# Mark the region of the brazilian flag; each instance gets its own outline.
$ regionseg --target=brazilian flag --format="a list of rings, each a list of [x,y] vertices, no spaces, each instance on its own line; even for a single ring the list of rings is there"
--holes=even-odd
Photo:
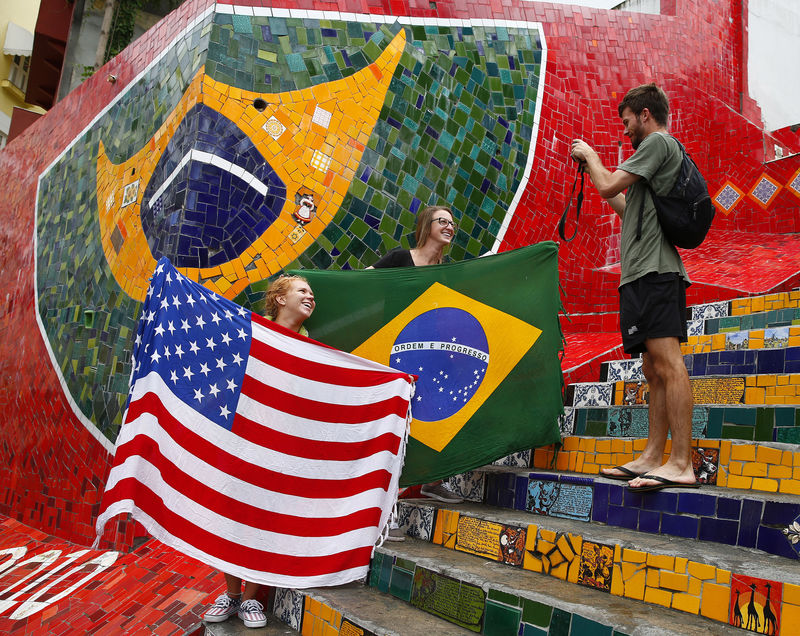
[[[516,451],[560,441],[557,417],[563,410],[563,380],[559,358],[563,343],[557,314],[560,308],[556,243],[544,242],[532,246],[472,260],[433,266],[351,271],[293,271],[308,278],[318,306],[306,324],[315,340],[418,376],[412,407],[413,414],[401,485],[426,483],[481,466]]]

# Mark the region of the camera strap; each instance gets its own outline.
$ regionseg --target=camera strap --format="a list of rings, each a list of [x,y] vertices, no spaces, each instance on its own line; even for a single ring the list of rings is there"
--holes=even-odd
[[[579,164],[566,207],[560,219],[558,226],[558,231],[561,239],[566,242],[571,242],[576,236],[578,229],[578,223],[584,196],[584,171],[583,164]],[[580,188],[576,200],[576,213],[575,230],[570,238],[565,237],[565,226],[571,204],[579,177],[580,177]]]

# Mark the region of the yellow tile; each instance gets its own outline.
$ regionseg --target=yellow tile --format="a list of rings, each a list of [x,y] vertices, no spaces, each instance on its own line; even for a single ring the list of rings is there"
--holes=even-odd
[[[742,475],[744,463],[736,461],[730,461],[727,466],[729,473],[733,475]]]
[[[559,453],[556,457],[556,470],[565,471],[569,470],[569,453]]]
[[[767,465],[759,462],[749,462],[744,464],[740,474],[744,476],[757,477],[766,477],[768,472],[767,469]],[[733,469],[734,462],[732,462],[730,467],[731,473],[736,474],[736,473]]]
[[[562,445],[563,450],[568,451],[575,451],[579,450],[579,438],[573,437],[566,437],[563,441],[563,447]]]
[[[550,575],[563,581],[565,581],[567,577],[569,565],[571,565],[565,561],[556,566],[554,565],[551,566]]]
[[[574,559],[569,566],[567,577],[567,581],[570,583],[577,584],[580,571],[580,559]]]
[[[709,583],[703,585],[700,614],[703,616],[722,622],[727,623],[730,609],[730,587]]]
[[[731,449],[731,460],[740,461],[754,461],[756,458],[756,449],[754,444],[734,444]]]
[[[768,394],[764,401],[764,404],[769,405],[781,405],[789,403],[793,402],[787,402],[787,398],[780,396],[771,396]]]
[[[719,463],[721,466],[725,466],[729,463],[730,459],[732,444],[731,440],[722,440],[720,444],[720,458]]]
[[[779,492],[789,494],[800,495],[800,481],[796,480],[781,480],[779,488]]]
[[[689,561],[688,566],[688,574],[698,579],[705,580],[714,579],[716,575],[716,569],[714,566],[699,562]]]
[[[700,607],[700,599],[698,596],[687,594],[675,593],[672,598],[672,608],[678,610],[693,614],[698,614]]]
[[[777,375],[773,374],[766,374],[762,375],[756,376],[756,386],[761,386],[765,387],[770,386],[775,386],[777,383]]]
[[[303,617],[301,629],[301,634],[304,636],[313,636],[313,631],[315,619],[314,615],[307,611],[306,610]]]
[[[759,478],[753,478],[752,483],[752,489],[767,492],[778,492],[778,483],[775,479]]]
[[[555,567],[565,562],[563,555],[557,550],[552,552],[549,556],[551,567]]]
[[[568,539],[565,535],[561,535],[557,541],[556,544],[560,552],[567,561],[570,562],[575,558],[575,554],[570,545]]]
[[[616,453],[628,453],[627,447],[626,440],[624,440],[619,438],[615,438],[611,440],[611,452]]]
[[[726,334],[722,333],[723,334],[712,334],[712,350],[724,350],[726,341]]]
[[[728,473],[723,469],[718,470],[716,486],[723,488],[727,486],[727,481]]]
[[[583,541],[581,535],[574,535],[568,532],[568,534],[572,548],[576,555],[580,555],[582,552],[582,543]]]
[[[751,336],[748,342],[748,349],[760,349],[764,347],[764,342],[763,338],[754,338]]]
[[[613,563],[619,563],[622,561],[621,556],[622,547],[619,544],[615,544],[614,547]]]
[[[582,438],[581,445],[584,447],[581,449],[588,453],[594,453],[595,451],[596,439],[592,438]]]
[[[635,563],[645,563],[647,560],[647,553],[640,551],[625,548],[622,552],[622,560],[626,562]]]
[[[540,538],[548,542],[552,547],[557,540],[557,535],[555,531],[544,529],[540,529],[539,534]],[[540,550],[544,552],[546,550]]]
[[[325,628],[324,635],[322,636],[338,636],[339,632],[339,628],[332,626],[334,625],[326,625]]]
[[[743,489],[747,490],[751,488],[753,479],[750,477],[745,477],[734,475],[728,475],[727,482],[727,487],[735,489]]]
[[[746,376],[745,379],[745,385],[749,387],[754,386],[756,386],[757,376]]]
[[[613,567],[612,581],[611,582],[610,593],[615,596],[624,596],[624,587],[622,573],[619,565],[615,564]]]
[[[600,465],[592,463],[584,463],[583,470],[583,474],[599,474],[600,469]]]
[[[766,464],[780,464],[783,451],[778,448],[771,448],[767,446],[760,445],[756,451],[756,461],[763,462]]]
[[[645,591],[644,602],[661,605],[665,607],[670,607],[672,595],[670,592],[664,590],[652,588],[648,586]]]
[[[540,559],[526,552],[523,563],[523,569],[539,573],[543,572],[543,567]]]
[[[792,452],[787,450],[783,452],[780,464],[790,467],[793,465]]]
[[[688,576],[684,574],[677,574],[673,572],[666,571],[662,571],[660,575],[660,587],[662,588],[680,592],[685,592],[688,588]]]
[[[798,627],[800,624],[800,606],[788,604],[784,602],[781,613],[781,625],[780,636],[796,636]]]
[[[646,571],[646,584],[648,588],[659,588],[660,586],[659,569],[649,568]]]
[[[796,605],[800,605],[800,585],[798,585],[787,583],[783,583],[783,602]]]
[[[647,439],[643,438],[640,438],[633,440],[633,452],[639,452],[643,451],[647,443]]]
[[[643,569],[643,566],[639,564],[626,562],[622,562],[621,564],[623,580],[627,580],[633,576],[637,572]]]
[[[638,600],[643,600],[645,591],[646,573],[644,569],[633,575],[631,578],[626,580],[624,584],[624,595],[626,598],[630,598]]]
[[[702,588],[702,581],[699,579],[690,576],[689,582],[688,593],[695,596],[700,596]]]
[[[674,557],[667,555],[656,555],[648,553],[647,558],[647,563],[648,567],[658,568],[672,571],[674,568]]]
[[[793,463],[794,466],[800,466],[800,452],[794,452]]]
[[[768,477],[775,479],[792,479],[793,470],[790,466],[776,465],[770,465],[768,468]]]
[[[721,569],[717,569],[716,576],[716,582],[719,584],[725,584],[729,585],[731,580],[731,572],[727,570]]]

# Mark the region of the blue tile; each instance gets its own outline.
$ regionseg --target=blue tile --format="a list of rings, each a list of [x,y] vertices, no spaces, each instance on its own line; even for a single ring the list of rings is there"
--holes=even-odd
[[[700,519],[699,539],[702,540],[732,545],[736,545],[738,530],[738,523],[734,521],[716,519],[707,517]]]
[[[679,496],[677,511],[681,513],[686,513],[704,516],[714,516],[716,509],[716,497],[711,495],[687,492],[681,492]]]
[[[659,533],[660,519],[660,513],[656,511],[645,510],[641,510],[639,514],[639,521],[638,530],[642,532],[655,533]]]
[[[568,483],[584,485],[593,486],[596,482],[595,478],[591,477],[583,477],[575,475],[560,475],[559,481],[563,483]]]
[[[608,514],[609,492],[609,485],[597,482],[595,485],[593,490],[592,507],[592,520],[597,522],[606,523]]]
[[[717,516],[722,519],[728,519],[739,520],[741,509],[741,500],[724,497],[719,497],[717,507]]]
[[[623,493],[623,504],[627,507],[633,507],[638,508],[642,507],[643,500],[648,494],[634,492],[629,488],[625,487]]]
[[[528,480],[527,476],[517,476],[516,478],[515,495],[513,509],[525,511],[526,510],[528,486]]]
[[[707,355],[695,355],[693,362],[693,373],[690,373],[690,375],[701,376],[706,375],[707,361]]]
[[[766,525],[778,525],[787,526],[795,520],[800,514],[800,503],[795,503],[773,502],[767,501],[764,505],[764,509],[762,523]]]
[[[624,495],[625,487],[620,485],[609,485],[609,503],[616,505],[622,505]]]
[[[719,355],[719,362],[722,364],[740,364],[744,363],[744,351],[721,351]]]
[[[745,499],[742,503],[742,507],[737,545],[750,548],[756,548],[758,529],[761,521],[763,505],[763,501],[757,500]]]
[[[785,557],[797,559],[798,555],[793,549],[787,538],[780,529],[763,526],[759,528],[757,548],[769,553]]]
[[[757,362],[757,374],[784,373],[785,355],[785,349],[766,349],[759,351]]]
[[[639,510],[635,508],[628,508],[620,506],[616,506],[608,505],[607,525],[624,527],[630,529],[637,529],[638,521],[638,516]]]
[[[529,478],[534,479],[546,481],[559,481],[559,475],[551,473],[545,473],[531,472],[527,474]]]
[[[661,533],[667,535],[696,539],[698,534],[699,521],[697,518],[684,515],[679,515],[663,514],[661,522]]]
[[[658,511],[669,513],[676,513],[679,493],[671,492],[657,491],[652,493],[644,493],[642,499],[642,509]]]

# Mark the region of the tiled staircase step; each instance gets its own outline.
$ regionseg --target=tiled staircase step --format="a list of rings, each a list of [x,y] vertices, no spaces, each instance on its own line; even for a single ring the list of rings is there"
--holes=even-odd
[[[709,335],[737,331],[786,327],[800,324],[800,308],[790,307],[763,312],[751,313],[729,316],[711,317],[703,319],[690,319],[687,323],[689,335]]]
[[[689,377],[695,405],[747,404],[757,406],[800,405],[800,373],[785,374],[737,375]],[[628,406],[638,404],[646,404],[649,391],[647,382],[639,381],[593,382],[572,384],[567,386],[565,394],[565,406],[581,407]]]
[[[303,590],[281,590],[294,596],[294,603],[301,599],[302,625],[297,628],[304,634],[325,636],[329,634],[356,635],[430,636],[434,635],[453,636],[468,634],[470,631],[412,606],[391,595],[384,594],[375,587],[369,587],[361,583],[352,583],[347,585]]]
[[[261,636],[298,635],[298,631],[290,628],[286,624],[279,621],[273,616],[268,615],[268,622],[266,627],[260,628],[249,628],[244,625],[238,617],[233,617],[222,623],[204,623],[205,629],[200,633],[209,636]]]
[[[460,549],[443,550],[440,546],[418,540],[409,539],[401,544],[385,545],[377,550],[373,560],[370,585],[432,611],[468,619],[476,625],[483,625],[482,633],[491,635],[522,634],[561,634],[575,636],[599,634],[662,635],[740,634],[720,622],[727,616],[728,610],[724,584],[711,583],[711,578],[703,579],[699,586],[708,585],[708,598],[704,606],[699,595],[672,591],[657,595],[650,591],[646,604],[630,595],[623,596],[624,585],[614,586],[614,577],[622,568],[612,561],[614,552],[596,552],[600,559],[608,558],[608,565],[592,556],[592,561],[599,570],[607,568],[606,579],[599,575],[597,581],[609,581],[613,589],[597,589],[589,582],[588,571],[580,586],[518,566],[483,560]],[[466,517],[458,530],[458,513],[449,513],[444,525],[452,526],[453,534],[448,533],[448,541],[454,545],[458,535],[466,539],[471,549],[495,548],[499,554],[500,523],[481,524],[478,517]],[[644,562],[636,563],[637,574],[630,576],[642,578],[642,598],[645,593],[644,579],[648,571],[661,572],[668,565],[665,559],[649,566]],[[518,543],[527,539],[527,527],[513,539]],[[565,534],[557,540],[568,550],[569,535]],[[697,571],[702,576],[713,576],[713,566],[707,571]],[[631,553],[630,558],[648,557],[643,553]],[[572,552],[571,561],[583,558]],[[715,596],[711,590],[712,585],[721,592]],[[685,580],[701,580],[685,574]],[[588,565],[589,546],[585,552]]]
[[[800,307],[800,290],[795,289],[791,291],[772,293],[764,295],[743,297],[726,301],[707,303],[694,305],[689,308],[691,320],[705,320],[762,313]]]
[[[800,443],[800,405],[781,406],[721,405],[717,406],[697,406],[693,408],[692,423],[692,436],[700,442],[705,439],[741,441],[771,441],[783,443]],[[634,406],[587,407],[567,407],[561,421],[562,436],[620,437],[645,437],[648,432],[648,408],[642,405]]]
[[[727,440],[693,439],[692,444],[696,450],[695,461],[701,460],[698,454],[702,451],[704,460],[716,465],[716,487],[800,495],[800,447],[795,444],[785,444],[770,442],[738,442]],[[580,437],[565,437],[559,450],[551,446],[534,449],[531,465],[534,468],[598,475],[601,467],[621,465],[632,461],[646,446],[646,438],[632,439]],[[670,451],[671,441],[667,440],[665,452],[665,461]],[[701,466],[695,466],[697,474]],[[709,466],[707,472],[714,472]]]
[[[470,482],[479,482],[482,495],[479,501],[488,505],[532,513],[538,516],[599,523],[646,532],[759,549],[763,552],[797,560],[800,544],[792,544],[791,523],[800,522],[800,497],[782,494],[734,490],[705,485],[700,489],[667,489],[659,493],[641,494],[630,492],[625,482],[597,476],[592,477],[571,473],[488,466],[473,472]],[[411,510],[406,510],[401,499],[401,519],[404,527],[412,526]],[[455,482],[452,488],[469,496],[476,488],[466,488]],[[415,529],[414,536],[428,538],[420,529]]]
[[[780,374],[800,373],[800,326],[770,330],[740,331],[712,336],[690,337],[688,342],[681,346],[689,376],[728,375]],[[599,378],[600,382],[637,381],[644,380],[641,358],[624,360],[611,360],[601,363]]]

